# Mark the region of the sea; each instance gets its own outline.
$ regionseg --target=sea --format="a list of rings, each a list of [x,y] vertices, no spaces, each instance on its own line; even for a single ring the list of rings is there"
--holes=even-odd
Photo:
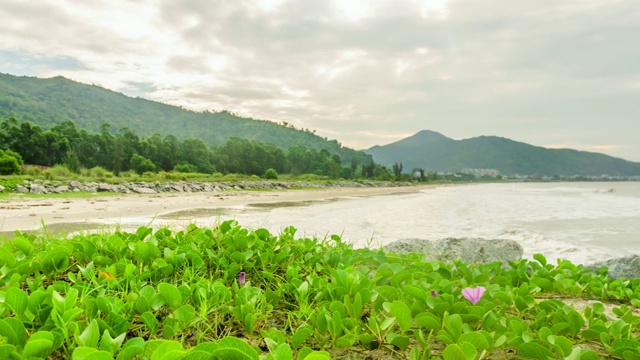
[[[290,225],[297,228],[297,236],[327,238],[334,234],[355,247],[369,247],[376,248],[400,239],[433,239],[468,237],[486,239],[509,239],[517,242],[523,247],[525,259],[541,252],[549,261],[566,259],[576,263],[587,263],[640,253],[640,182],[589,182],[555,183],[499,183],[444,186],[421,190],[417,192],[377,196],[330,199],[325,201],[264,204],[255,204],[227,209],[220,213],[191,214],[190,222],[205,225],[230,219],[238,221],[240,225],[251,228],[265,228],[277,234]]]

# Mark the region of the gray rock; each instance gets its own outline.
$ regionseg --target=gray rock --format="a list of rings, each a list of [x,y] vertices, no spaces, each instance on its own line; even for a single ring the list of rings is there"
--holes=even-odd
[[[142,187],[133,187],[132,190],[134,192],[142,194],[157,194],[157,191],[153,189]]]
[[[110,192],[114,191],[114,189],[112,185],[105,183],[100,183],[99,185],[98,183],[97,190],[99,192]]]
[[[18,184],[17,183],[16,188],[19,193],[28,193],[29,191],[30,190],[26,187]]]
[[[450,262],[456,258],[466,263],[482,264],[496,262],[498,261],[506,264],[510,261],[522,260],[523,250],[521,245],[514,241],[510,240],[469,238],[447,238],[434,241],[419,239],[411,239],[399,240],[386,245],[383,247],[385,251],[397,253],[425,253],[428,259],[437,261]]]
[[[613,279],[625,278],[627,279],[640,278],[640,255],[632,255],[624,257],[606,260],[587,265],[586,268],[596,272],[603,267],[607,267],[608,269],[607,275]]]
[[[78,189],[82,187],[82,183],[78,181],[71,181],[70,180],[69,185],[71,188]]]
[[[61,193],[68,192],[69,190],[69,186],[63,185],[62,185],[55,187],[52,191],[52,192],[57,193]]]
[[[32,183],[30,186],[30,192],[34,194],[46,194],[48,193],[47,189],[43,186],[38,184]]]

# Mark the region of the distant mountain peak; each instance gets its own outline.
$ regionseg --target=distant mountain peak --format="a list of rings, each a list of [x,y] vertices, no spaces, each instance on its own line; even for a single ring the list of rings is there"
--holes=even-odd
[[[438,132],[430,130],[422,130],[410,137],[411,138],[415,138],[433,140],[447,140],[451,141],[454,139],[449,138],[442,134]]]
[[[388,166],[401,161],[406,169],[421,168],[431,171],[456,172],[465,169],[495,169],[502,174],[543,175],[556,175],[571,176],[575,175],[594,176],[605,174],[613,176],[640,176],[640,164],[604,155],[566,149],[561,150],[544,148],[496,136],[480,136],[462,140],[453,140],[435,131],[423,130],[409,137],[384,146],[376,146],[364,151],[373,156],[374,160],[382,165]]]

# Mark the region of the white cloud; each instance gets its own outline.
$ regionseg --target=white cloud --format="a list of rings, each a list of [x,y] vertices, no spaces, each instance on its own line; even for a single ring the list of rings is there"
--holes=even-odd
[[[600,144],[614,144],[621,148],[600,148],[605,152],[640,161],[640,148],[633,134],[640,133],[638,98],[640,79],[640,52],[636,44],[640,26],[640,4],[634,0],[511,1],[493,0],[377,0],[373,1],[251,0],[228,1],[168,0],[114,2],[97,0],[78,2],[69,0],[32,2],[3,0],[0,9],[0,72],[45,76],[61,75],[87,83],[95,83],[119,91],[198,110],[225,109],[261,119],[284,120],[358,148],[394,141],[423,129],[430,129],[458,139],[481,135],[499,135],[534,144],[567,143],[584,150]]]

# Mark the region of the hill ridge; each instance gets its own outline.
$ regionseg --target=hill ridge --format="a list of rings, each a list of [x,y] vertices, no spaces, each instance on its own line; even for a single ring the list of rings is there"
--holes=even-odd
[[[414,135],[386,145],[372,147],[364,151],[373,156],[374,160],[383,165],[389,166],[397,162],[402,162],[405,169],[423,168],[429,171],[456,172],[466,169],[494,169],[504,175],[519,175],[574,176],[598,176],[602,175],[617,176],[640,176],[640,163],[633,162],[603,154],[572,149],[550,149],[502,137],[490,135],[483,135],[466,139],[454,140],[434,131],[422,130]],[[437,134],[451,141],[438,141],[439,137],[433,134]]]
[[[284,149],[294,146],[301,146],[318,150],[325,148],[331,153],[338,153],[344,162],[355,158],[360,164],[370,160],[370,156],[362,152],[342,146],[340,142],[321,137],[310,131],[282,125],[271,121],[240,117],[228,111],[212,112],[197,112],[176,106],[138,97],[133,97],[93,84],[80,83],[61,76],[46,78],[13,75],[0,73],[0,120],[15,117],[19,122],[28,121],[47,129],[69,120],[73,121],[79,129],[100,132],[102,123],[109,123],[113,131],[127,127],[142,138],[158,133],[162,135],[172,134],[180,140],[194,138],[202,140],[208,145],[221,145],[231,137],[238,137],[275,145]]]

